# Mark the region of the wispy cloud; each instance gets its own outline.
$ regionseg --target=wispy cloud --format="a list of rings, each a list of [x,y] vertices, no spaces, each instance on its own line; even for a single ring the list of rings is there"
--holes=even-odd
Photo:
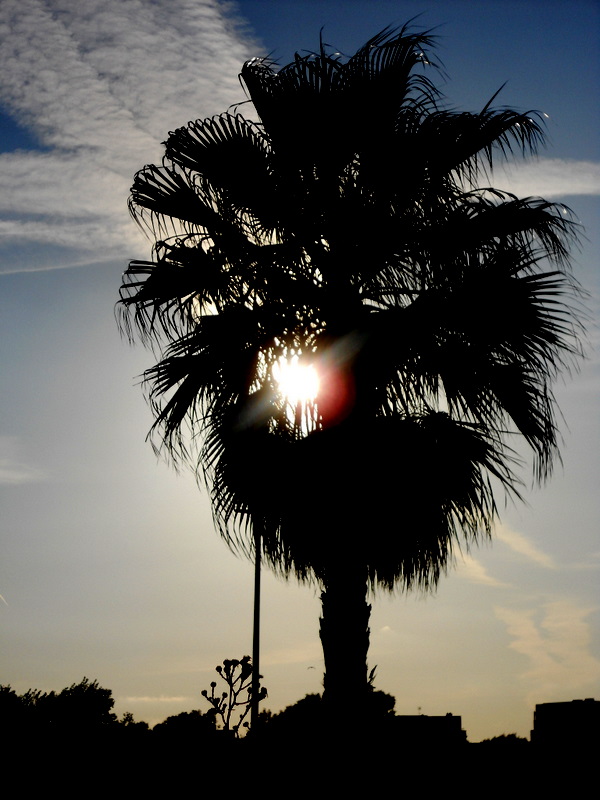
[[[19,442],[17,438],[12,436],[0,436],[0,485],[13,486],[34,483],[44,480],[46,476],[40,469],[24,462],[20,456],[19,449]]]
[[[569,564],[570,568],[582,571],[600,570],[600,552],[596,551],[588,554],[585,561],[579,561]]]
[[[528,699],[530,703],[571,699],[586,691],[600,679],[600,661],[590,652],[591,632],[587,617],[598,609],[579,606],[573,599],[564,599],[544,604],[539,610],[523,609],[495,608],[495,614],[506,626],[512,641],[509,646],[528,659],[528,667],[520,677],[529,686]]]
[[[485,567],[480,562],[470,555],[466,554],[460,559],[458,568],[462,576],[467,578],[471,583],[481,584],[496,587],[506,587],[510,585],[497,579],[488,573]]]
[[[44,479],[44,474],[40,471],[27,465],[0,458],[0,485],[12,485],[12,486],[39,482]]]
[[[124,703],[143,703],[176,704],[183,704],[193,702],[196,698],[184,696],[128,696],[124,697],[120,697],[119,700]]]
[[[46,152],[21,152],[0,154],[0,226],[1,270],[5,272],[73,266],[96,261],[148,256],[148,246],[126,215],[126,200],[133,173],[146,163],[159,161],[167,132],[193,119],[219,113],[244,99],[237,77],[243,61],[262,52],[227,3],[216,0],[91,0],[80,3],[68,0],[4,0],[0,5],[0,102],[37,136]],[[540,195],[547,198],[600,193],[600,164],[541,158],[497,175],[496,184],[520,195]]]
[[[494,186],[511,192],[518,196],[538,196],[551,199],[577,195],[600,195],[600,163],[567,159],[540,158],[498,169],[494,173]]]
[[[244,99],[237,77],[243,61],[262,52],[231,13],[231,7],[216,0],[87,0],[84,4],[64,0],[4,0],[0,6],[0,100],[18,121],[36,134],[45,151],[0,154],[0,180],[4,189],[0,198],[0,243],[4,270],[39,268],[39,259],[28,263],[14,262],[6,253],[13,244],[54,245],[61,251],[41,262],[43,267],[62,266],[89,261],[144,254],[139,234],[127,218],[126,200],[133,173],[147,163],[159,160],[167,133],[191,119],[213,115]]]
[[[556,569],[557,565],[553,559],[534,545],[526,536],[509,528],[504,525],[499,525],[494,532],[495,537],[513,550],[539,566],[549,569]]]

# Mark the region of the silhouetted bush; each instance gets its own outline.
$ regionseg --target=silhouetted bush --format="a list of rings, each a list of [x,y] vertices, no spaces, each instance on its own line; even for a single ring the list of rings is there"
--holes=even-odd
[[[85,676],[79,684],[74,684],[64,689],[58,694],[51,692],[40,696],[36,702],[36,710],[41,722],[65,730],[84,732],[96,731],[117,724],[117,716],[113,711],[114,701],[111,690],[101,688],[96,680],[90,682]]]
[[[370,739],[378,741],[390,735],[395,714],[394,712],[395,700],[393,696],[381,691],[374,690],[369,693],[367,707],[360,724],[358,722],[349,730],[341,730],[339,720],[331,719],[321,694],[308,694],[294,704],[275,714],[269,711],[263,711],[259,718],[260,736],[274,742],[291,740],[298,744],[329,740],[333,737],[344,739]],[[352,705],[351,698],[348,705]]]
[[[0,687],[0,706],[4,725],[10,725],[14,732],[33,734],[63,735],[67,734],[78,735],[109,729],[118,725],[117,716],[113,712],[114,701],[111,690],[102,688],[96,680],[91,681],[85,676],[80,683],[71,685],[59,692],[51,691],[46,693],[35,689],[30,689],[22,695],[18,696],[10,686]]]
[[[215,714],[211,711],[205,714],[198,710],[194,710],[190,712],[183,712],[177,715],[170,716],[161,723],[159,723],[153,727],[152,731],[153,737],[159,737],[163,739],[169,738],[171,739],[176,738],[180,739],[187,738],[195,740],[204,739],[209,736],[215,737],[216,731],[216,723]]]
[[[508,734],[504,734],[487,739],[485,739],[478,744],[488,747],[515,748],[513,747],[521,748],[530,744],[529,740],[523,737],[517,736],[515,732]]]

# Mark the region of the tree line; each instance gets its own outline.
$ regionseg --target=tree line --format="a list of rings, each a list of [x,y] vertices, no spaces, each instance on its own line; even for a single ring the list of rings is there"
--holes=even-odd
[[[112,691],[101,686],[97,680],[90,681],[87,677],[59,691],[44,692],[37,689],[29,689],[20,695],[9,685],[0,685],[0,716],[4,729],[15,735],[23,734],[29,737],[42,734],[47,740],[78,737],[127,737],[128,742],[153,740],[165,743],[170,740],[189,744],[227,742],[242,739],[249,727],[244,725],[250,705],[248,687],[251,670],[250,658],[246,656],[241,659],[227,659],[215,669],[226,685],[217,689],[217,681],[211,682],[211,689],[200,692],[209,708],[186,711],[168,717],[151,728],[146,721],[136,721],[132,713],[127,711],[119,718],[115,712]],[[283,738],[289,741],[318,740],[324,729],[325,716],[322,694],[308,695],[277,713],[265,709],[259,716],[257,738],[272,743]],[[367,720],[374,742],[385,738],[402,739],[402,732],[395,720],[408,718],[398,718],[394,712],[395,700],[392,695],[372,689]],[[512,733],[489,740],[507,744],[527,742]],[[415,725],[410,733],[415,739]],[[348,702],[351,710],[353,705],[351,697]],[[261,697],[267,697],[263,687]]]

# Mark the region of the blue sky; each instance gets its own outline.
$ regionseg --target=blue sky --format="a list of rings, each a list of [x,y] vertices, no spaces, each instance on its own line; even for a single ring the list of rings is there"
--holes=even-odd
[[[233,556],[213,531],[207,499],[190,474],[178,474],[156,459],[144,438],[152,421],[135,378],[153,361],[150,353],[121,341],[112,315],[121,275],[129,259],[149,257],[149,246],[128,217],[126,202],[134,171],[160,159],[166,133],[192,119],[213,115],[244,99],[237,76],[244,59],[269,53],[284,64],[296,50],[316,49],[321,26],[326,43],[349,54],[373,33],[421,14],[415,25],[436,30],[447,79],[442,86],[451,107],[478,110],[506,82],[498,103],[547,113],[549,147],[537,160],[494,175],[495,184],[523,195],[538,194],[571,206],[586,229],[581,251],[574,254],[574,273],[589,292],[588,359],[556,392],[563,414],[563,461],[546,487],[532,489],[525,469],[526,505],[502,507],[494,544],[466,553],[433,596],[380,596],[374,600],[370,661],[377,666],[377,687],[394,694],[398,713],[460,713],[471,740],[514,731],[527,736],[535,703],[600,695],[598,439],[598,297],[600,160],[598,107],[600,10],[596,2],[450,2],[255,0],[227,4],[214,0],[3,0],[0,9],[0,336],[3,390],[0,399],[1,592],[2,638],[0,681],[16,688],[60,689],[88,675],[114,691],[118,709],[154,723],[180,711],[203,707],[200,691],[208,686],[216,663],[251,651],[252,565]],[[316,590],[265,576],[262,669],[273,711],[321,688],[322,660],[318,635],[319,604]]]

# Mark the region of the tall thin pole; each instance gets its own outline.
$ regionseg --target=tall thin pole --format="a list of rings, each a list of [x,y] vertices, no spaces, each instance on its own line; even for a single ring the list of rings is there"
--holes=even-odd
[[[259,684],[260,680],[259,672],[260,670],[260,593],[261,571],[261,528],[260,524],[254,524],[254,531],[255,562],[254,583],[253,635],[252,660],[253,671],[252,676],[251,715],[251,730],[255,736],[258,729]]]

